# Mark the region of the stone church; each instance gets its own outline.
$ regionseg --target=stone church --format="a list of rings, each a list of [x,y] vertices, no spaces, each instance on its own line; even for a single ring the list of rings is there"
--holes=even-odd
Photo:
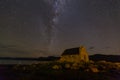
[[[60,60],[60,62],[78,62],[78,63],[82,61],[83,62],[88,62],[89,61],[89,57],[87,52],[85,48],[85,47],[82,46],[80,47],[75,48],[67,49],[62,53]]]

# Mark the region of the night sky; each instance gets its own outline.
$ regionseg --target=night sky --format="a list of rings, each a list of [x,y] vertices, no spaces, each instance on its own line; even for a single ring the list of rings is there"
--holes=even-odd
[[[80,45],[84,45],[89,53],[90,54],[107,54],[120,55],[120,4],[120,0],[0,0],[0,57],[30,57],[51,56],[59,56],[64,50],[68,48],[79,47]]]

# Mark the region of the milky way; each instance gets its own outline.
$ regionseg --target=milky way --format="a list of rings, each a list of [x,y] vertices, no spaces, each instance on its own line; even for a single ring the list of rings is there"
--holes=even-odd
[[[49,30],[48,36],[46,36],[50,38],[48,40],[49,44],[48,47],[49,51],[53,48],[54,42],[54,40],[58,40],[56,38],[57,34],[56,36],[58,29],[57,25],[58,19],[58,18],[62,13],[63,12],[67,2],[67,0],[53,0],[52,6],[53,10],[52,8],[53,14],[51,17],[50,22],[49,20],[49,25],[47,29]],[[70,1],[71,0],[69,0],[69,1]],[[48,2],[49,2],[49,1],[48,0]]]

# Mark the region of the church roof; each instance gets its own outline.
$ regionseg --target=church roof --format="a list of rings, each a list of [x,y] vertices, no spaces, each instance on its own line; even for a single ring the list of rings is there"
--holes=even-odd
[[[62,55],[74,55],[79,54],[79,47],[75,48],[66,49],[65,51],[64,51]]]

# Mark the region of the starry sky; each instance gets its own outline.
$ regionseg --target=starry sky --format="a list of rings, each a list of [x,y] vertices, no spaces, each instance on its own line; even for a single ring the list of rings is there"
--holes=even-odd
[[[116,55],[120,55],[120,35],[119,37],[120,31],[120,1],[118,0],[0,0],[0,57],[31,57],[52,56],[59,56],[65,49],[69,48],[78,47],[82,45],[86,47],[89,54],[105,54],[109,55],[111,54]]]

